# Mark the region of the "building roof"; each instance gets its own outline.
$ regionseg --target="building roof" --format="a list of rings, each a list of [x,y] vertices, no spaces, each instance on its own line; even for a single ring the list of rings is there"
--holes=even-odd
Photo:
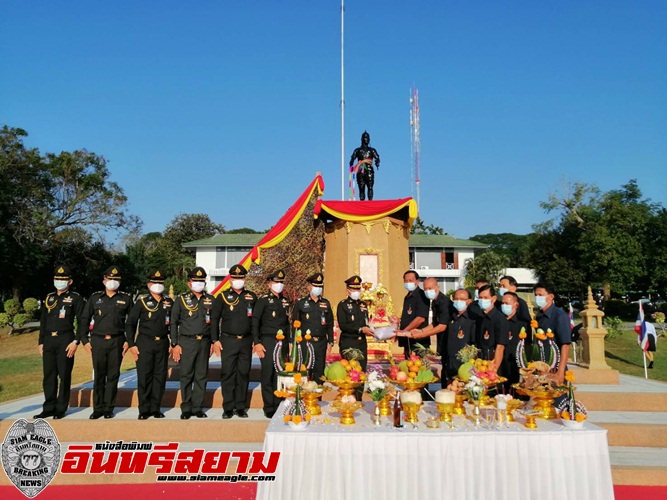
[[[220,246],[231,247],[253,247],[265,236],[265,232],[261,234],[223,234],[186,243],[183,246],[187,248],[206,247],[216,247]],[[450,235],[435,235],[411,234],[409,242],[409,247],[446,247],[487,248],[486,244],[471,240],[460,239]]]

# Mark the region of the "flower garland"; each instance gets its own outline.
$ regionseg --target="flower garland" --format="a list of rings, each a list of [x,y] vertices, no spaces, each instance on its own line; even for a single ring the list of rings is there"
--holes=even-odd
[[[303,337],[300,329],[302,323],[296,319],[293,324],[294,328],[294,340],[291,347],[291,352],[284,356],[282,347],[285,336],[281,329],[277,332],[276,337],[277,341],[273,353],[274,366],[278,372],[303,372],[310,370],[314,367],[314,348],[310,341],[312,337],[309,330],[306,331],[306,335]]]
[[[519,334],[519,342],[515,353],[517,364],[520,368],[526,369],[531,362],[537,361],[541,361],[549,365],[551,371],[555,371],[558,367],[560,362],[560,351],[554,340],[554,335],[550,328],[546,333],[541,329],[538,329],[534,336],[534,341],[532,347],[532,351],[529,356],[526,350],[526,342],[527,334],[523,326]],[[538,325],[534,319],[531,323],[532,328]]]

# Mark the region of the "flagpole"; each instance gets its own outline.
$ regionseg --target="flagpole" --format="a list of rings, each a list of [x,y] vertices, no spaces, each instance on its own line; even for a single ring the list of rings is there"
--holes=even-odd
[[[341,109],[341,200],[345,201],[345,150],[344,144],[345,122],[345,106],[344,83],[344,12],[345,14],[344,0],[341,0],[341,67],[340,72],[341,82],[341,99],[340,103]]]
[[[647,365],[646,360],[646,352],[642,349],[643,356],[643,360],[644,368],[645,379],[648,379]]]

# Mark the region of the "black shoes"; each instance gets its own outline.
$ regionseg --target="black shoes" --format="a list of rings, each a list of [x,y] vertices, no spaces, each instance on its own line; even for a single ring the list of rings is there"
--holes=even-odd
[[[248,414],[245,409],[241,409],[243,410],[235,410],[235,413],[238,417],[243,418],[248,418]]]
[[[138,417],[139,420],[144,420],[148,419],[151,415],[152,414],[146,413],[140,413]]]
[[[228,410],[223,412],[222,417],[224,419],[231,419],[234,415],[234,411],[230,410]]]
[[[270,419],[274,416],[275,412],[275,410],[266,411],[265,409],[264,413],[265,417]]]
[[[191,418],[192,417],[192,413],[190,412],[183,412],[180,417],[180,419],[186,420]]]
[[[103,412],[94,411],[90,416],[89,418],[92,419],[98,419],[105,415]]]
[[[42,411],[42,412],[33,416],[34,419],[41,418],[45,418],[50,417],[55,415],[55,412],[48,412]]]
[[[201,410],[194,413],[194,416],[198,418],[207,418],[207,415]]]
[[[58,412],[53,415],[54,420],[55,419],[61,419],[65,417],[65,412]]]
[[[159,411],[157,411],[152,414],[153,417],[158,419],[165,418],[165,415]]]
[[[653,361],[650,361],[649,366],[648,364],[648,369],[653,369]]]
[[[104,416],[105,419],[109,419],[114,418],[114,413],[111,411],[109,411],[105,413]]]

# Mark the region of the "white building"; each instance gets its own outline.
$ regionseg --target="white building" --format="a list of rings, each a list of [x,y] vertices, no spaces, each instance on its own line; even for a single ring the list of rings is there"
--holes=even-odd
[[[462,287],[464,283],[465,265],[468,260],[473,259],[476,251],[486,248],[485,244],[469,240],[459,239],[449,235],[411,235],[409,245],[411,267],[417,271],[422,278],[433,277],[437,279],[443,292]],[[196,265],[204,268],[207,272],[207,289],[212,290],[221,282],[228,273],[230,267],[238,263],[265,235],[261,234],[223,234],[209,238],[186,243],[183,247],[196,249]]]

